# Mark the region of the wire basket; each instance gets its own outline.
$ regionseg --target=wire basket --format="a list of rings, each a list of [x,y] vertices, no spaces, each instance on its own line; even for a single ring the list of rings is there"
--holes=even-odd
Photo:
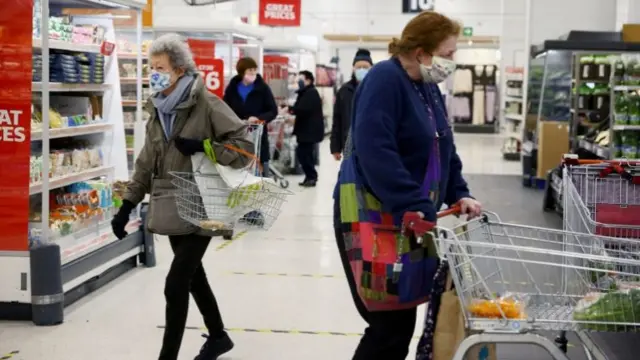
[[[233,229],[254,230],[265,230],[271,227],[279,215],[288,195],[293,194],[267,179],[253,185],[230,188],[220,175],[183,172],[170,172],[173,177],[172,183],[176,188],[175,198],[179,216],[183,219],[205,230],[229,230]]]

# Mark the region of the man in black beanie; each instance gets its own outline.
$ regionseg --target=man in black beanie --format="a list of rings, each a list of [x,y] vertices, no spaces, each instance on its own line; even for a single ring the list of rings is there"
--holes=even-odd
[[[341,160],[343,151],[350,127],[353,97],[358,83],[362,81],[373,64],[370,51],[365,49],[358,49],[353,60],[353,71],[350,80],[341,87],[337,93],[334,105],[332,128],[330,142],[330,149],[332,154],[336,160]]]

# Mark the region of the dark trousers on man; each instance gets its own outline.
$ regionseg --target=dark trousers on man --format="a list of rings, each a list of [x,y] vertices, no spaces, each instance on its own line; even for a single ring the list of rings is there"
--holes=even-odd
[[[166,280],[164,293],[166,301],[165,328],[163,342],[159,360],[177,360],[187,320],[190,292],[193,297],[199,310],[202,315],[210,336],[213,340],[225,335],[223,323],[216,299],[208,282],[202,263],[202,259],[210,242],[211,237],[193,235],[170,236],[169,239],[174,255]]]
[[[334,226],[337,245],[350,290],[357,310],[368,325],[352,359],[353,360],[405,360],[408,355],[410,343],[414,332],[417,315],[417,309],[369,312],[357,291],[357,287],[345,247],[345,241],[342,231],[339,227],[339,210],[337,202],[334,206],[337,216]]]
[[[315,147],[316,143],[308,142],[298,142],[297,147],[296,155],[303,171],[305,175],[305,181],[318,181],[318,176],[317,172],[315,168],[316,160],[314,156]]]

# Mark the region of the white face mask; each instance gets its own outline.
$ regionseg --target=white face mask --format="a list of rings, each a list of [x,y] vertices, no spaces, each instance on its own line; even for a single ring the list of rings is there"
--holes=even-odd
[[[446,80],[456,69],[456,65],[455,61],[447,59],[437,56],[432,56],[432,66],[427,66],[420,63],[420,71],[424,82],[429,83],[439,83]]]
[[[250,84],[255,82],[257,75],[255,74],[245,74],[244,77],[244,81]]]
[[[150,87],[153,93],[158,93],[163,91],[172,86],[171,79],[171,74],[157,71],[156,70],[152,70],[149,76]]]

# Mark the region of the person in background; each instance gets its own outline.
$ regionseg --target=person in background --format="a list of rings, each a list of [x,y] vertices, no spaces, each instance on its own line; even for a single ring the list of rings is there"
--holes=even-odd
[[[135,207],[145,198],[146,194],[150,194],[150,206],[146,221],[147,229],[156,234],[167,236],[174,255],[166,279],[164,294],[166,302],[164,335],[159,360],[177,360],[187,320],[190,294],[192,295],[208,330],[205,343],[194,360],[215,360],[235,347],[225,330],[217,302],[208,281],[202,263],[203,257],[211,240],[211,235],[181,218],[178,214],[170,172],[192,173],[196,170],[192,168],[191,156],[204,151],[210,145],[219,164],[241,169],[249,164],[249,159],[234,151],[225,149],[227,144],[249,152],[253,152],[253,145],[247,134],[247,127],[222,100],[206,90],[202,77],[197,72],[191,51],[182,37],[176,34],[166,34],[155,39],[149,47],[150,85],[152,93],[144,106],[150,117],[146,126],[146,137],[141,151],[136,160],[133,175],[123,196],[123,203],[111,223],[114,234],[120,239],[128,235],[125,228]]]
[[[301,71],[299,74],[298,84],[299,88],[297,98],[291,112],[295,115],[295,121],[293,133],[296,137],[297,145],[296,155],[305,175],[304,180],[299,185],[303,187],[315,187],[318,179],[318,175],[315,168],[316,164],[314,153],[317,144],[323,140],[324,136],[324,119],[322,105],[322,100],[314,84],[314,77],[312,73],[308,71]]]
[[[462,162],[457,152],[442,96],[437,84],[445,80],[455,69],[454,56],[461,25],[443,15],[432,11],[424,11],[415,17],[405,26],[399,39],[395,37],[389,44],[390,59],[377,63],[358,86],[354,99],[350,138],[347,142],[334,195],[334,225],[337,244],[352,296],[358,310],[368,325],[352,359],[357,360],[406,360],[416,323],[417,307],[411,306],[385,311],[370,311],[363,299],[368,285],[351,270],[350,262],[376,257],[361,246],[364,236],[371,238],[372,234],[359,230],[373,223],[384,223],[401,228],[405,213],[416,213],[426,221],[436,225],[438,211],[443,204],[460,206],[462,213],[472,217],[480,216],[482,205],[472,197],[462,173]],[[380,296],[398,291],[390,285],[395,279],[411,279],[411,273],[438,254],[426,248],[409,253],[398,250],[383,256],[410,256],[416,267],[401,266],[398,274],[385,275],[384,270],[374,283],[378,284],[373,292]],[[435,276],[426,269],[413,279],[420,281]],[[396,248],[392,244],[383,244],[382,248]]]
[[[334,106],[332,128],[330,142],[330,150],[333,156],[337,161],[341,160],[344,147],[351,124],[351,114],[353,99],[357,86],[364,78],[373,65],[369,49],[358,49],[353,60],[353,72],[350,80],[341,87],[336,95]]]
[[[267,124],[277,117],[278,111],[277,105],[271,90],[258,72],[258,66],[255,60],[249,57],[239,59],[236,65],[237,75],[232,78],[224,93],[224,100],[239,118],[247,120],[252,124],[256,124],[263,120],[264,123],[259,155],[263,170],[263,177],[269,177],[269,167],[270,153],[269,148]]]

